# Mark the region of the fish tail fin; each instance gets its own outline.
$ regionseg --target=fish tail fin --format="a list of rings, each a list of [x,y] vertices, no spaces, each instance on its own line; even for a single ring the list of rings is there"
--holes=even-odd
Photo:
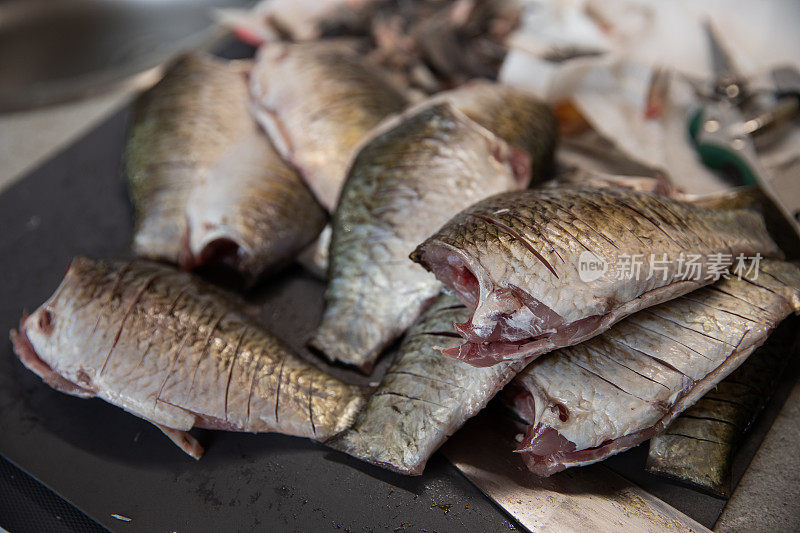
[[[423,473],[427,460],[427,456],[407,452],[405,439],[397,439],[397,433],[390,430],[381,432],[372,430],[368,427],[360,427],[356,424],[325,442],[326,446],[367,463],[405,475],[417,476]]]

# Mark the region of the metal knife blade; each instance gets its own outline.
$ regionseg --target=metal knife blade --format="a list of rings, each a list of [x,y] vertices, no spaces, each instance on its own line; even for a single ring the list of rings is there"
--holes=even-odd
[[[547,532],[620,531],[665,532],[710,532],[707,528],[602,465],[596,465],[566,471],[547,478],[539,478],[527,470],[518,456],[511,451],[517,446],[512,437],[516,432],[511,421],[484,413],[471,421],[447,442],[443,449],[444,455],[469,479],[493,501],[528,530]]]

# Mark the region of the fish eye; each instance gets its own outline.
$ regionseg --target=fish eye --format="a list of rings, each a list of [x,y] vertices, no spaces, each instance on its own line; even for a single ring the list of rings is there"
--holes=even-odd
[[[39,330],[47,334],[52,333],[54,319],[52,311],[49,309],[43,309],[38,318],[38,324]]]

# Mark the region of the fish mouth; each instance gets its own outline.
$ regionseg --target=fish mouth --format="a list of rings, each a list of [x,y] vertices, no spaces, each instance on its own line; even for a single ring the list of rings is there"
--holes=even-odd
[[[64,393],[83,398],[90,398],[96,395],[94,391],[80,386],[68,380],[56,372],[44,361],[39,356],[28,337],[27,326],[28,315],[23,315],[20,321],[19,329],[10,331],[10,338],[12,342],[14,352],[25,367],[40,377],[46,383],[53,388]]]
[[[519,359],[548,351],[558,346],[569,345],[573,341],[600,327],[604,316],[594,315],[568,323],[556,312],[520,288],[513,285],[502,287],[497,286],[480,264],[458,249],[445,243],[436,242],[423,244],[411,255],[411,259],[420,264],[430,271],[466,305],[473,310],[473,315],[467,322],[454,324],[455,330],[466,340],[462,345],[443,350],[444,354],[478,367],[488,367],[504,361]]]

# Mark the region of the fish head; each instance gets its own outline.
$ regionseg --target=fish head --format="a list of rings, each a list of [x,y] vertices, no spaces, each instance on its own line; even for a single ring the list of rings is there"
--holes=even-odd
[[[64,280],[54,294],[31,314],[24,314],[20,321],[19,329],[10,333],[15,353],[24,366],[39,376],[49,385],[59,391],[81,397],[90,397],[95,395],[91,376],[93,372],[87,370],[82,363],[82,354],[85,347],[75,344],[76,330],[86,324],[89,317],[85,309],[91,297],[90,290],[75,290],[86,286],[81,283],[86,277],[87,270],[93,266],[90,260],[78,257],[69,266]]]

